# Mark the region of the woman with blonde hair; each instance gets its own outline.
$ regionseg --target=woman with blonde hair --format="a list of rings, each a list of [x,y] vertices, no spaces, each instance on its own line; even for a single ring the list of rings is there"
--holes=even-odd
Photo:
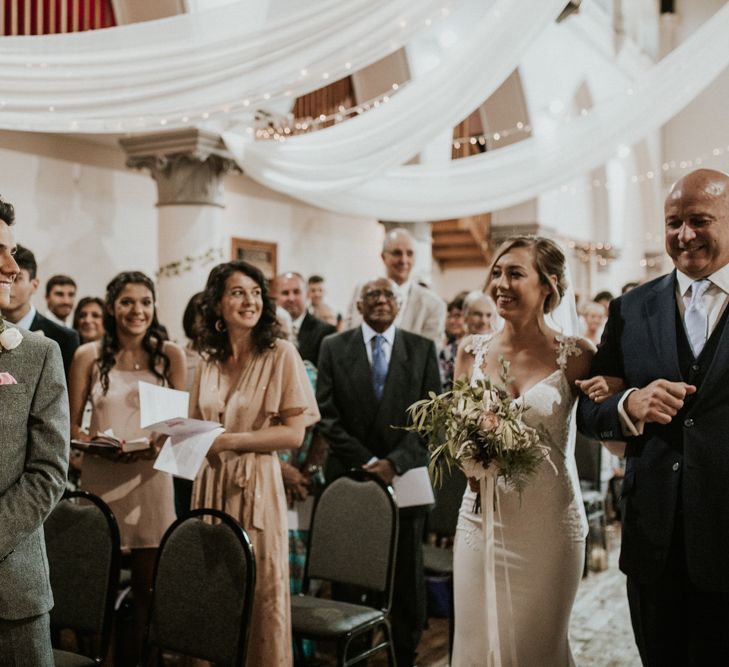
[[[501,360],[507,360],[512,381],[504,388],[526,408],[522,416],[528,426],[544,428],[550,437],[552,467],[544,460],[521,494],[500,479],[497,483],[497,498],[482,498],[481,503],[496,502],[494,534],[496,555],[495,581],[488,581],[484,571],[484,540],[481,514],[474,512],[477,486],[472,482],[465,492],[455,540],[455,639],[452,665],[463,667],[486,663],[489,653],[500,652],[502,665],[540,665],[562,667],[573,664],[568,639],[569,616],[582,572],[586,524],[574,457],[574,439],[569,436],[576,395],[575,381],[586,378],[595,347],[583,339],[565,335],[550,324],[567,288],[565,256],[557,244],[543,237],[516,236],[507,240],[496,253],[488,275],[486,289],[504,323],[498,332],[466,337],[460,346],[455,375],[500,382]],[[487,585],[496,589],[496,599],[485,596]],[[499,629],[493,630],[494,617]]]

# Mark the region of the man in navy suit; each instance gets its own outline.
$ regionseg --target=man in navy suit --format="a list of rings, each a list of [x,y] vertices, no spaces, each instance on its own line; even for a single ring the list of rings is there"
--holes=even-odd
[[[599,404],[583,395],[579,402],[578,425],[587,436],[603,440],[626,439],[626,470],[623,488],[623,528],[620,567],[626,575],[633,628],[643,663],[650,666],[729,665],[729,323],[729,174],[702,168],[687,175],[672,187],[665,204],[665,244],[676,270],[625,294],[611,303],[608,323],[593,363],[592,373],[621,377],[626,388]]]
[[[394,283],[386,278],[367,282],[361,290],[358,306],[364,322],[358,327],[326,338],[321,348],[317,386],[317,398],[322,418],[317,427],[330,444],[325,477],[329,483],[353,467],[362,467],[389,484],[396,475],[427,464],[428,456],[423,442],[417,434],[398,428],[408,423],[407,408],[416,401],[427,397],[430,391],[441,392],[440,376],[434,344],[430,339],[394,327],[399,305]],[[399,509],[399,529],[391,617],[397,664],[406,667],[413,665],[416,650],[426,619],[425,586],[423,566],[422,541],[427,506]]]
[[[31,302],[32,295],[36,292],[39,282],[37,275],[37,263],[33,253],[25,247],[18,245],[15,259],[21,270],[12,286],[9,305],[2,309],[3,316],[18,327],[31,331],[40,332],[48,338],[57,342],[61,350],[65,373],[67,378],[74,352],[79,345],[79,337],[76,331],[67,327],[57,324],[38,312]]]

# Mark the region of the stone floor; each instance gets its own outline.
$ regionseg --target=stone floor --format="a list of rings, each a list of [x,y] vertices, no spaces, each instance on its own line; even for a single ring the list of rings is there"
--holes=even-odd
[[[634,643],[625,589],[625,577],[617,568],[620,536],[619,523],[608,527],[608,569],[601,572],[591,572],[581,583],[573,611],[570,628],[570,637],[573,654],[577,667],[640,667],[640,660]],[[418,667],[448,667],[447,621],[443,619],[432,619],[420,645]]]

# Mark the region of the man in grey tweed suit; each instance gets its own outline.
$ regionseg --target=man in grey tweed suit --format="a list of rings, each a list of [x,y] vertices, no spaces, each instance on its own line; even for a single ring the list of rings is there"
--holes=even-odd
[[[5,330],[0,336],[0,666],[44,667],[53,665],[48,613],[53,603],[49,580],[42,524],[63,493],[68,465],[69,425],[68,400],[60,348],[53,340],[0,323]],[[15,245],[11,226],[14,221],[14,207],[0,199],[0,307],[8,307],[11,283],[19,271],[13,256]]]

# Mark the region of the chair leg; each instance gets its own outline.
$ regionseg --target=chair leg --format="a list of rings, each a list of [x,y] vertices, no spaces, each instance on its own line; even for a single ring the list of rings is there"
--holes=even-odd
[[[397,659],[395,653],[395,649],[393,640],[392,636],[392,632],[389,621],[387,620],[383,623],[383,627],[388,643],[387,649],[388,653],[388,663],[389,667],[397,667]]]
[[[351,639],[350,637],[346,637],[343,639],[337,639],[337,667],[345,667],[347,664],[347,657],[349,646]]]
[[[451,661],[453,652],[455,620],[455,610],[454,587],[454,579],[451,573],[449,580],[450,597],[449,612],[449,632],[448,636],[449,640],[449,662]]]

